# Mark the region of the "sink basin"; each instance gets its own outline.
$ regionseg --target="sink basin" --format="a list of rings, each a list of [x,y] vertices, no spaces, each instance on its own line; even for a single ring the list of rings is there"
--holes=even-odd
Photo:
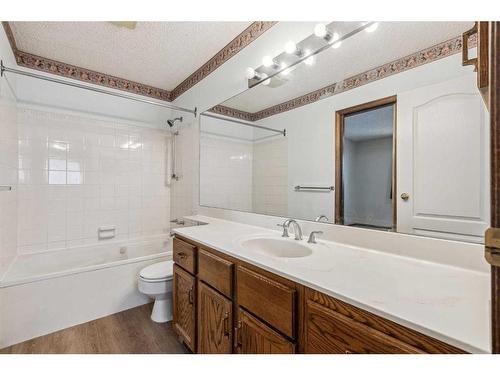
[[[270,238],[253,238],[241,242],[241,246],[246,249],[266,254],[272,256],[282,258],[299,258],[308,256],[312,254],[312,250],[308,247],[296,242],[293,240],[278,239]]]

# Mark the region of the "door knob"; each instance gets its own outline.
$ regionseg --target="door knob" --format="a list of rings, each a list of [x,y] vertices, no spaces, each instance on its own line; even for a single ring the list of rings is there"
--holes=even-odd
[[[402,193],[400,197],[405,201],[407,201],[409,198],[409,194],[407,193]]]

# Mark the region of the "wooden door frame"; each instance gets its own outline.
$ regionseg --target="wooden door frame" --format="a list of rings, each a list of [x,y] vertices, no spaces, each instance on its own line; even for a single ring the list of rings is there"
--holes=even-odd
[[[345,117],[357,113],[362,113],[380,107],[393,105],[393,136],[392,159],[392,187],[393,229],[395,229],[397,221],[397,206],[396,195],[397,191],[396,180],[396,150],[397,128],[396,114],[397,112],[397,94],[358,105],[346,108],[336,111],[335,118],[335,216],[334,220],[335,224],[343,224],[344,209],[343,178],[342,174],[343,158],[343,145],[344,125]]]
[[[500,230],[500,22],[491,22],[490,39],[490,87],[489,92],[490,114],[490,122],[491,184],[491,228],[497,231]],[[493,353],[500,353],[500,267],[493,264],[491,266],[491,310],[492,350]]]

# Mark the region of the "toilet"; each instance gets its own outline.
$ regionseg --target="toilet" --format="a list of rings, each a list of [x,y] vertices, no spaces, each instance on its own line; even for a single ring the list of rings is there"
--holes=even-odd
[[[171,259],[153,264],[142,269],[139,274],[138,281],[138,288],[140,292],[155,300],[151,316],[152,320],[159,323],[163,323],[172,320],[172,299],[171,294],[172,290],[173,262]]]

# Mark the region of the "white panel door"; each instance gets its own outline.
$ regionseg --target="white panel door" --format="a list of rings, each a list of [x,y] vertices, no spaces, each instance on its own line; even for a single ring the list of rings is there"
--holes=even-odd
[[[476,75],[472,73],[460,78],[414,90],[398,95],[397,110],[397,226],[399,232],[430,235],[438,237],[481,242],[484,232],[489,225],[489,136],[488,115],[483,101],[476,87]],[[401,197],[401,193],[407,193],[410,197],[405,201]]]

